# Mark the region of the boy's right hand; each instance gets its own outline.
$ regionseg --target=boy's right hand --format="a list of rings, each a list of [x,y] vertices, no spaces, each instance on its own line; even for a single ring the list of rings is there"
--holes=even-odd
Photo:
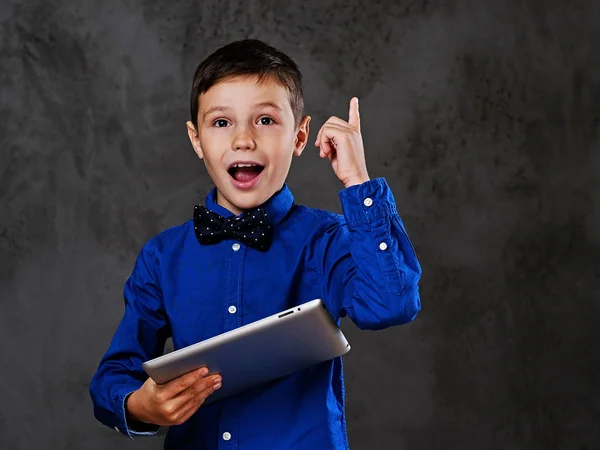
[[[207,377],[208,371],[205,367],[186,374],[163,385],[158,385],[150,378],[136,391],[129,396],[126,403],[127,418],[140,422],[163,426],[179,425],[187,421],[213,392],[221,387],[221,377],[217,374]]]

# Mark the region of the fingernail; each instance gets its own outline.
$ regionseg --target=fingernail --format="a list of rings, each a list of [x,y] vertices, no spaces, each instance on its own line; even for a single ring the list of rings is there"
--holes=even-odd
[[[214,384],[218,384],[221,383],[222,379],[219,377],[218,377],[214,379]]]
[[[208,369],[206,368],[202,368],[200,372],[201,375],[203,376],[207,374],[208,373]]]
[[[220,389],[221,385],[221,383],[218,383],[214,385],[214,389],[216,390]]]

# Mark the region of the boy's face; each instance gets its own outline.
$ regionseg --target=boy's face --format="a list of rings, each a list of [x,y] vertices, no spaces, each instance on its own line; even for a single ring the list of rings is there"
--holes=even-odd
[[[236,214],[260,205],[282,188],[288,174],[293,155],[300,156],[308,139],[310,117],[306,116],[296,128],[288,92],[283,86],[268,78],[259,83],[256,77],[236,77],[221,81],[200,96],[196,130],[191,122],[187,122],[188,134],[194,148],[199,157],[204,160],[207,170],[217,189],[217,203]]]

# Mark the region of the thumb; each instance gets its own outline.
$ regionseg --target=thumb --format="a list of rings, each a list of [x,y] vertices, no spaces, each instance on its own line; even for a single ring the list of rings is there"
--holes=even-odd
[[[360,130],[360,121],[359,108],[358,104],[359,102],[357,97],[353,97],[350,102],[349,117],[349,124],[353,126],[358,129],[359,132]]]

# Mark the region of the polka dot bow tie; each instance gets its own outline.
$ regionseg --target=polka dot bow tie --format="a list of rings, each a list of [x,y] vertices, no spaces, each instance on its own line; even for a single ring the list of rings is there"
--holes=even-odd
[[[272,230],[265,208],[257,208],[242,215],[237,217],[233,216],[225,218],[201,205],[196,205],[194,212],[194,219],[195,233],[198,240],[201,244],[209,245],[218,243],[226,239],[233,239],[244,243],[250,247],[262,251],[268,251],[272,240]]]

